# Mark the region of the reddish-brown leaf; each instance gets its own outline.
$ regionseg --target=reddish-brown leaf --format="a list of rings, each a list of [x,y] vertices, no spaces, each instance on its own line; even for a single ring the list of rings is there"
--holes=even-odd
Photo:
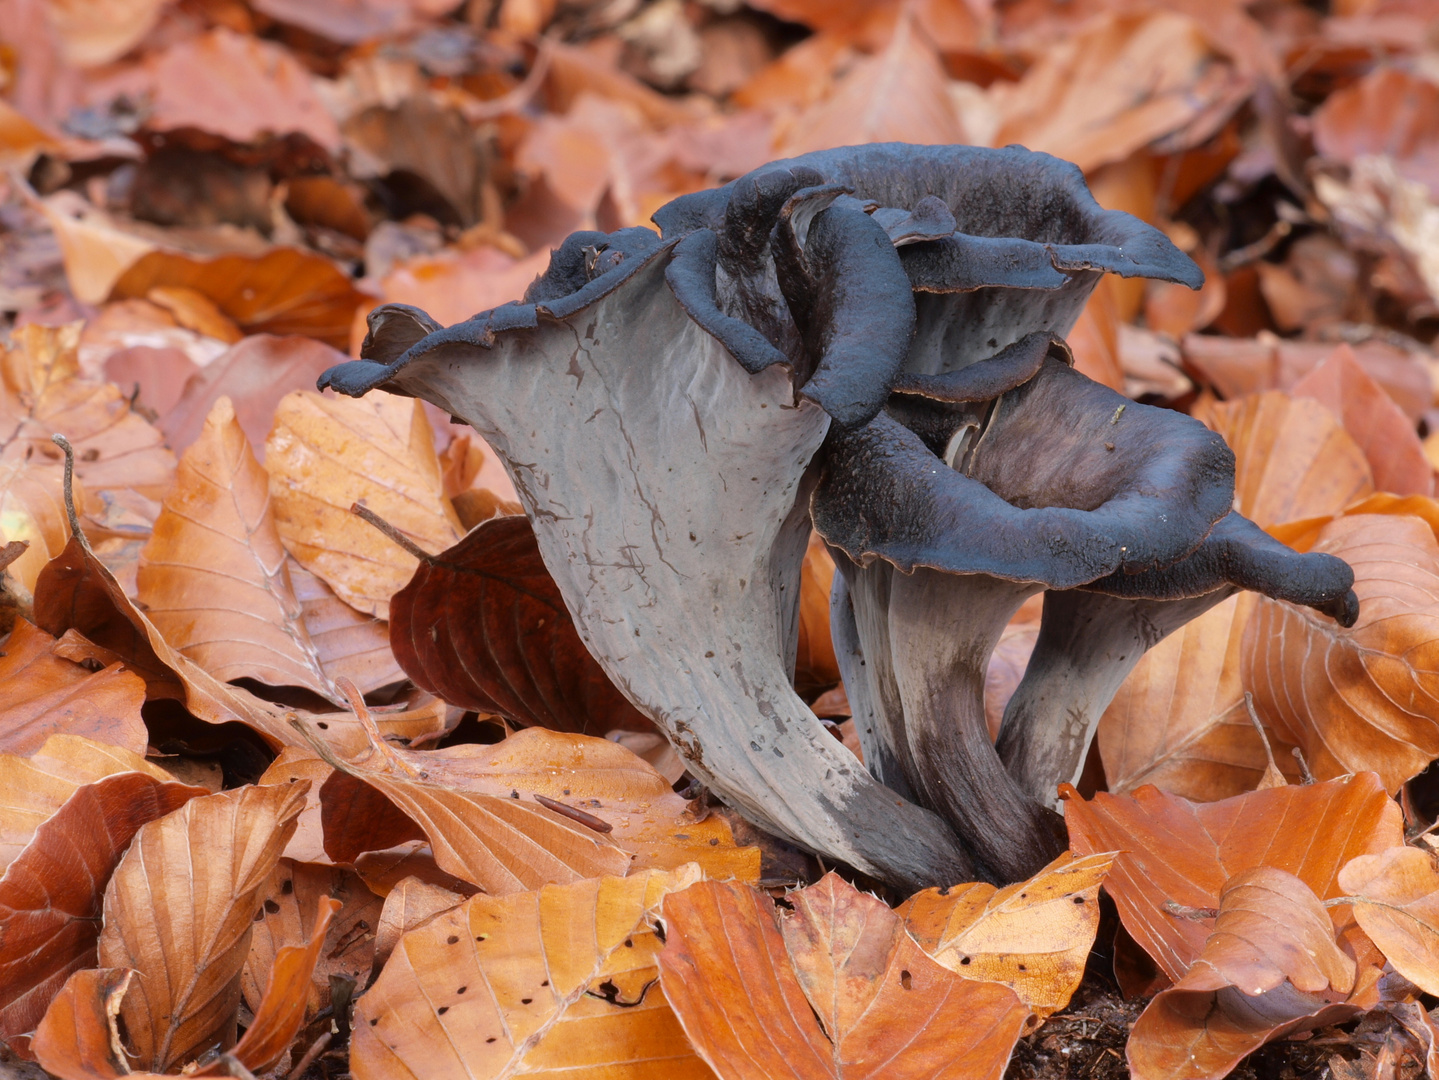
[[[625,699],[585,648],[556,586],[545,567],[527,518],[519,515],[484,521],[446,552],[420,563],[409,583],[391,598],[390,641],[397,660],[415,684],[462,708],[498,714],[516,724],[601,736],[617,727],[651,731],[654,726]]]
[[[1321,900],[1343,895],[1337,879],[1340,871],[1351,858],[1402,844],[1402,816],[1375,774],[1364,773],[1341,780],[1261,790],[1213,803],[1198,804],[1145,785],[1128,797],[1100,793],[1084,802],[1069,788],[1065,811],[1072,847],[1081,854],[1120,850],[1106,883],[1106,890],[1114,899],[1125,927],[1172,981],[1178,982],[1200,956],[1213,919],[1188,917],[1172,908],[1216,909],[1224,885],[1234,875],[1264,865],[1297,875]]]
[[[115,1080],[127,1076],[151,1077],[158,1074],[132,1072],[115,1023],[122,1001],[135,974],[134,970],[122,967],[91,969],[75,972],[57,995],[35,1031],[31,1049],[46,1071],[64,1080]]]
[[[1339,876],[1339,884],[1346,894],[1355,897],[1354,918],[1379,948],[1395,970],[1429,994],[1439,989],[1439,872],[1432,854],[1415,847],[1401,846],[1376,854],[1359,856],[1345,866]]]
[[[1433,489],[1433,470],[1425,457],[1422,444],[1408,419],[1379,384],[1360,366],[1350,346],[1340,345],[1331,356],[1293,386],[1292,396],[1315,398],[1334,414],[1362,449],[1373,473],[1374,484],[1380,491],[1401,495],[1430,495]]]
[[[17,621],[0,657],[0,686],[5,687],[0,699],[0,751],[27,756],[40,748],[52,734],[63,732],[92,738],[143,753],[147,743],[147,733],[139,711],[145,699],[145,682],[120,664],[111,664],[98,673],[54,654],[55,638],[24,620]]]
[[[1367,155],[1390,157],[1395,162],[1401,175],[1426,184],[1432,193],[1439,196],[1439,87],[1423,76],[1396,66],[1380,66],[1358,81],[1333,93],[1314,114],[1314,136],[1316,149],[1327,158],[1347,164]]]
[[[135,834],[143,825],[166,815],[206,790],[136,772],[123,772],[79,787],[39,829],[0,879],[0,1039],[29,1032],[44,1014],[51,999],[74,971],[95,965],[100,916],[105,886]]]
[[[664,990],[697,1051],[726,1080],[853,1078],[999,1078],[1030,1013],[1009,988],[993,983],[968,980],[939,966],[905,933],[901,919],[878,899],[859,892],[831,872],[818,884],[786,896],[793,912],[780,916],[768,895],[740,883],[703,882],[665,899],[667,943],[659,958]]]

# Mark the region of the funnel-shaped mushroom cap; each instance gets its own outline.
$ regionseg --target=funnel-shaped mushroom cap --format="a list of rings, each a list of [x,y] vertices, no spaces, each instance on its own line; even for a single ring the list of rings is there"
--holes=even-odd
[[[883,789],[819,722],[790,687],[800,570],[808,534],[806,469],[824,438],[830,419],[819,406],[796,399],[789,370],[781,366],[751,374],[685,313],[664,281],[675,245],[654,243],[604,269],[602,240],[582,237],[556,254],[555,265],[529,293],[537,302],[509,305],[448,329],[435,329],[414,309],[382,308],[372,316],[365,360],[333,368],[321,381],[352,395],[376,387],[423,397],[471,423],[500,454],[534,525],[539,547],[587,646],[625,696],[666,730],[694,773],[755,822],[825,854],[906,886],[964,879],[969,861],[942,820]],[[596,275],[566,297],[547,297],[552,282],[575,284],[586,275],[564,266],[576,248]]]

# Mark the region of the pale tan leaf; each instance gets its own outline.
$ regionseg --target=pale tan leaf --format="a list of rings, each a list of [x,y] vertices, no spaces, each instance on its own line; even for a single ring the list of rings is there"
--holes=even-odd
[[[302,686],[328,697],[339,698],[323,671],[287,574],[286,554],[277,531],[270,501],[268,475],[256,460],[227,397],[217,400],[198,439],[183,454],[175,485],[166,497],[152,534],[141,553],[137,578],[138,598],[151,621],[170,645],[221,681],[250,678],[271,686]]]
[[[292,591],[300,606],[302,619],[325,676],[332,682],[341,677],[349,678],[364,694],[402,680],[406,677],[389,646],[389,623],[362,613],[340,600],[329,586],[289,556],[287,566]]]
[[[106,889],[99,953],[101,967],[134,967],[140,974],[123,1002],[121,1013],[141,1068],[164,1072],[188,1062],[217,1042],[226,1048],[235,1044],[240,981],[261,892],[292,833],[308,784],[251,786],[191,800],[179,810],[140,829]]]
[[[1352,860],[1339,872],[1339,886],[1356,900],[1353,909],[1355,919],[1398,972],[1430,994],[1439,990],[1439,871],[1432,853],[1415,847],[1397,846],[1377,854],[1362,855]]]
[[[359,501],[433,554],[451,547],[461,536],[460,525],[443,493],[443,484],[430,426],[419,403],[376,391],[357,401],[300,391],[286,396],[277,408],[265,455],[276,521],[282,541],[294,557],[334,589],[337,596],[363,613],[386,619],[389,598],[410,580],[418,561],[349,510]]]

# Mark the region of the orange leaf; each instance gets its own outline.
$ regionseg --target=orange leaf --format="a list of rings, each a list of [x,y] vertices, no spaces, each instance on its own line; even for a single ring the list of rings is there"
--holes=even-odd
[[[859,892],[831,872],[820,883],[786,896],[793,913],[780,916],[768,896],[740,883],[703,882],[665,899],[667,943],[659,958],[664,989],[697,1051],[725,1080],[765,1080],[777,1076],[801,1078],[999,1078],[1030,1013],[1007,986],[965,979],[938,965],[905,933],[901,919],[878,899]]]
[[[1339,886],[1356,899],[1353,909],[1355,919],[1398,972],[1430,994],[1439,989],[1439,873],[1432,854],[1415,847],[1397,846],[1377,854],[1362,855],[1349,862],[1339,874]]]
[[[35,1031],[32,1049],[46,1071],[64,1080],[117,1080],[125,1076],[137,1076],[145,1080],[159,1074],[131,1072],[115,1021],[135,972],[126,968],[104,968],[79,971],[73,974],[56,997]]]

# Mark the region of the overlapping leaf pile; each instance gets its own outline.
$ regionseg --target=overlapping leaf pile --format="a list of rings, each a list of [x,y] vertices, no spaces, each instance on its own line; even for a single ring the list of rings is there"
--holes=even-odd
[[[1237,1068],[1341,1077],[1439,1076],[1439,1036],[1424,995],[1439,995],[1439,873],[1426,830],[1439,815],[1430,766],[1439,756],[1439,414],[1432,346],[1439,314],[1439,8],[1430,0],[1235,3],[1180,0],[622,0],[0,0],[0,1063],[30,1058],[65,1080],[180,1071],[282,1078],[572,1076],[1217,1078]],[[1101,202],[1156,223],[1208,273],[1205,289],[1106,279],[1069,337],[1082,372],[1136,398],[1188,411],[1221,433],[1237,453],[1236,508],[1297,549],[1336,553],[1354,567],[1361,614],[1352,629],[1253,593],[1234,596],[1148,651],[1105,712],[1079,792],[1065,791],[1072,852],[1029,881],[876,898],[688,788],[684,762],[588,656],[497,460],[476,434],[408,398],[317,395],[314,378],[356,345],[378,302],[414,302],[447,324],[519,296],[571,230],[642,225],[660,204],[788,154],[875,140],[1021,144],[1077,161]],[[857,752],[828,629],[829,556],[812,544],[801,598],[796,688]],[[1038,634],[1038,597],[1013,619],[990,663],[985,709],[995,732]],[[1119,916],[1101,923],[1101,883]]]

